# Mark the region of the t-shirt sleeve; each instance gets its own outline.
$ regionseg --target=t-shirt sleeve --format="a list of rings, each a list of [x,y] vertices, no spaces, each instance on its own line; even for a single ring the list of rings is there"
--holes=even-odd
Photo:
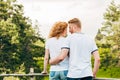
[[[61,49],[69,49],[70,47],[70,37],[66,37],[65,41],[64,41],[62,46]]]
[[[92,40],[92,46],[91,53],[92,53],[98,50],[98,48],[94,40]]]

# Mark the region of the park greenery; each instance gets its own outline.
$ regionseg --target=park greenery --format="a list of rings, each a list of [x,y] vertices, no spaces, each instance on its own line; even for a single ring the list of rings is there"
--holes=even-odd
[[[114,3],[116,2],[112,1],[106,10],[106,11],[103,16],[104,20],[103,24],[102,22],[102,26],[98,31],[98,32],[96,36],[96,41],[99,48],[99,50],[101,58],[101,64],[100,69],[98,73],[98,76],[103,77],[119,77],[120,79],[120,4],[116,4]]]
[[[38,26],[37,21],[33,26],[32,21],[29,17],[24,16],[24,11],[23,13],[24,8],[23,5],[17,3],[16,0],[0,0],[0,74],[5,74],[16,73],[20,74],[21,72],[22,74],[29,73],[29,69],[32,67],[33,67],[35,72],[38,73],[42,72],[43,66],[44,47],[45,39],[42,37],[41,37],[39,29],[39,24]],[[97,77],[119,78],[120,78],[120,4],[116,4],[114,3],[116,2],[112,1],[106,10],[106,11],[103,16],[104,20],[104,21],[102,24],[101,28],[99,28],[98,32],[95,39],[98,46],[101,59],[101,63],[99,73],[98,71]],[[27,79],[23,77],[24,79],[22,80],[27,80]],[[1,80],[2,80],[1,76],[0,79]]]
[[[0,0],[0,74],[7,73],[5,74],[16,73],[29,73],[29,69],[34,66],[35,72],[41,72],[41,65],[43,64],[40,64],[41,58],[43,56],[44,50],[44,38],[42,38],[38,29],[39,25],[35,24],[36,25],[33,25],[31,19],[30,21],[29,17],[25,17],[23,11],[23,5],[19,4],[17,4],[16,0]]]

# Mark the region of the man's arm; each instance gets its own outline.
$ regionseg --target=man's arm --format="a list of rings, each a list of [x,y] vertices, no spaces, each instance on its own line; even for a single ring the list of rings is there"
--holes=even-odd
[[[94,62],[93,75],[93,77],[96,77],[96,74],[99,68],[100,64],[100,58],[99,53],[100,52],[97,51],[93,52]]]
[[[69,49],[62,49],[60,55],[53,59],[50,59],[49,64],[53,65],[57,64],[65,59],[65,57],[67,57]]]

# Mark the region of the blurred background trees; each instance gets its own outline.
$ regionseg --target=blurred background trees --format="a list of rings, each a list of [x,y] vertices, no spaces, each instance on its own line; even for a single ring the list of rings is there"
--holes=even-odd
[[[120,79],[120,68],[119,70],[120,64],[120,4],[117,5],[113,0],[111,3],[106,10],[106,11],[103,16],[104,17],[104,21],[101,28],[98,31],[96,38],[97,45],[99,46],[99,50],[101,58],[101,68],[100,66],[101,70],[102,70],[101,74],[103,76],[108,74],[108,77],[119,77]],[[106,72],[104,73],[102,73],[102,72]]]
[[[19,4],[17,4],[16,0],[0,0],[0,74],[5,73],[28,73],[30,68],[32,67],[34,68],[36,73],[38,72],[40,73],[42,69],[43,65],[44,45],[45,39],[40,35],[39,26],[37,20],[33,26],[31,19],[30,21],[29,17],[25,17],[23,11],[24,8],[23,5]],[[102,27],[99,29],[95,39],[96,39],[97,45],[98,45],[101,58],[101,64],[100,69],[97,75],[99,77],[116,77],[120,78],[120,34],[120,4],[115,4],[114,1],[112,1],[106,10],[106,11],[103,16],[104,20],[103,24],[102,22]]]
[[[29,18],[24,16],[23,9],[23,5],[19,4],[16,3],[16,0],[0,0],[0,74],[3,73],[28,73],[30,68],[30,67],[34,67],[37,72],[40,72],[40,66],[39,62],[41,58],[39,58],[43,55],[44,51],[44,38],[40,37],[41,35],[37,33],[41,33],[37,31]],[[40,26],[35,26],[38,27]]]

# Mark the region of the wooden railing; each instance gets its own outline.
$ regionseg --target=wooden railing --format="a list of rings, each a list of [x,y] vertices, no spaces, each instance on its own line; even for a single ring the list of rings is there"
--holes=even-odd
[[[0,77],[4,78],[2,79],[5,80],[4,77],[11,77],[9,76],[14,77],[25,77],[23,76],[28,77],[30,78],[26,80],[37,80],[36,77],[36,76],[43,77],[48,77],[50,75],[48,74],[44,74],[38,73],[34,73],[34,69],[32,68],[30,68],[30,72],[27,74],[0,74]],[[120,80],[120,79],[112,78],[96,78],[93,80]],[[41,79],[40,79],[38,80],[43,80]],[[13,78],[12,80],[14,80]]]
[[[12,80],[16,80],[17,79],[13,79],[16,77],[20,79],[23,77],[26,77],[27,79],[28,80],[37,80],[36,77],[39,77],[39,80],[43,80],[43,77],[48,77],[49,75],[49,74],[35,73],[34,72],[34,68],[30,68],[30,72],[27,74],[0,74],[0,78],[2,78],[2,80],[9,80],[7,79],[9,78],[5,79],[7,78],[5,77],[12,77]],[[22,80],[24,80],[23,78]]]
[[[93,80],[120,80],[120,79],[114,78],[96,78]]]
[[[4,77],[2,78],[11,76],[14,77],[21,77],[25,76],[26,77],[30,77],[30,80],[37,80],[35,78],[36,76],[43,77],[48,77],[49,75],[50,74],[46,74],[36,73],[31,73],[27,74],[0,74],[0,77]],[[93,80],[120,80],[120,79],[110,78],[96,78]],[[3,78],[3,80],[4,80],[4,79]]]
[[[43,77],[48,77],[50,75],[48,74],[35,73],[30,73],[28,74],[0,74],[0,78],[1,76],[3,79],[4,80],[4,76],[5,77],[11,77],[9,76],[15,77],[25,77],[23,76],[28,77],[30,78],[27,80],[31,79],[29,80],[36,80],[35,76],[36,78],[36,76]],[[13,78],[13,80],[14,80],[14,79]]]

